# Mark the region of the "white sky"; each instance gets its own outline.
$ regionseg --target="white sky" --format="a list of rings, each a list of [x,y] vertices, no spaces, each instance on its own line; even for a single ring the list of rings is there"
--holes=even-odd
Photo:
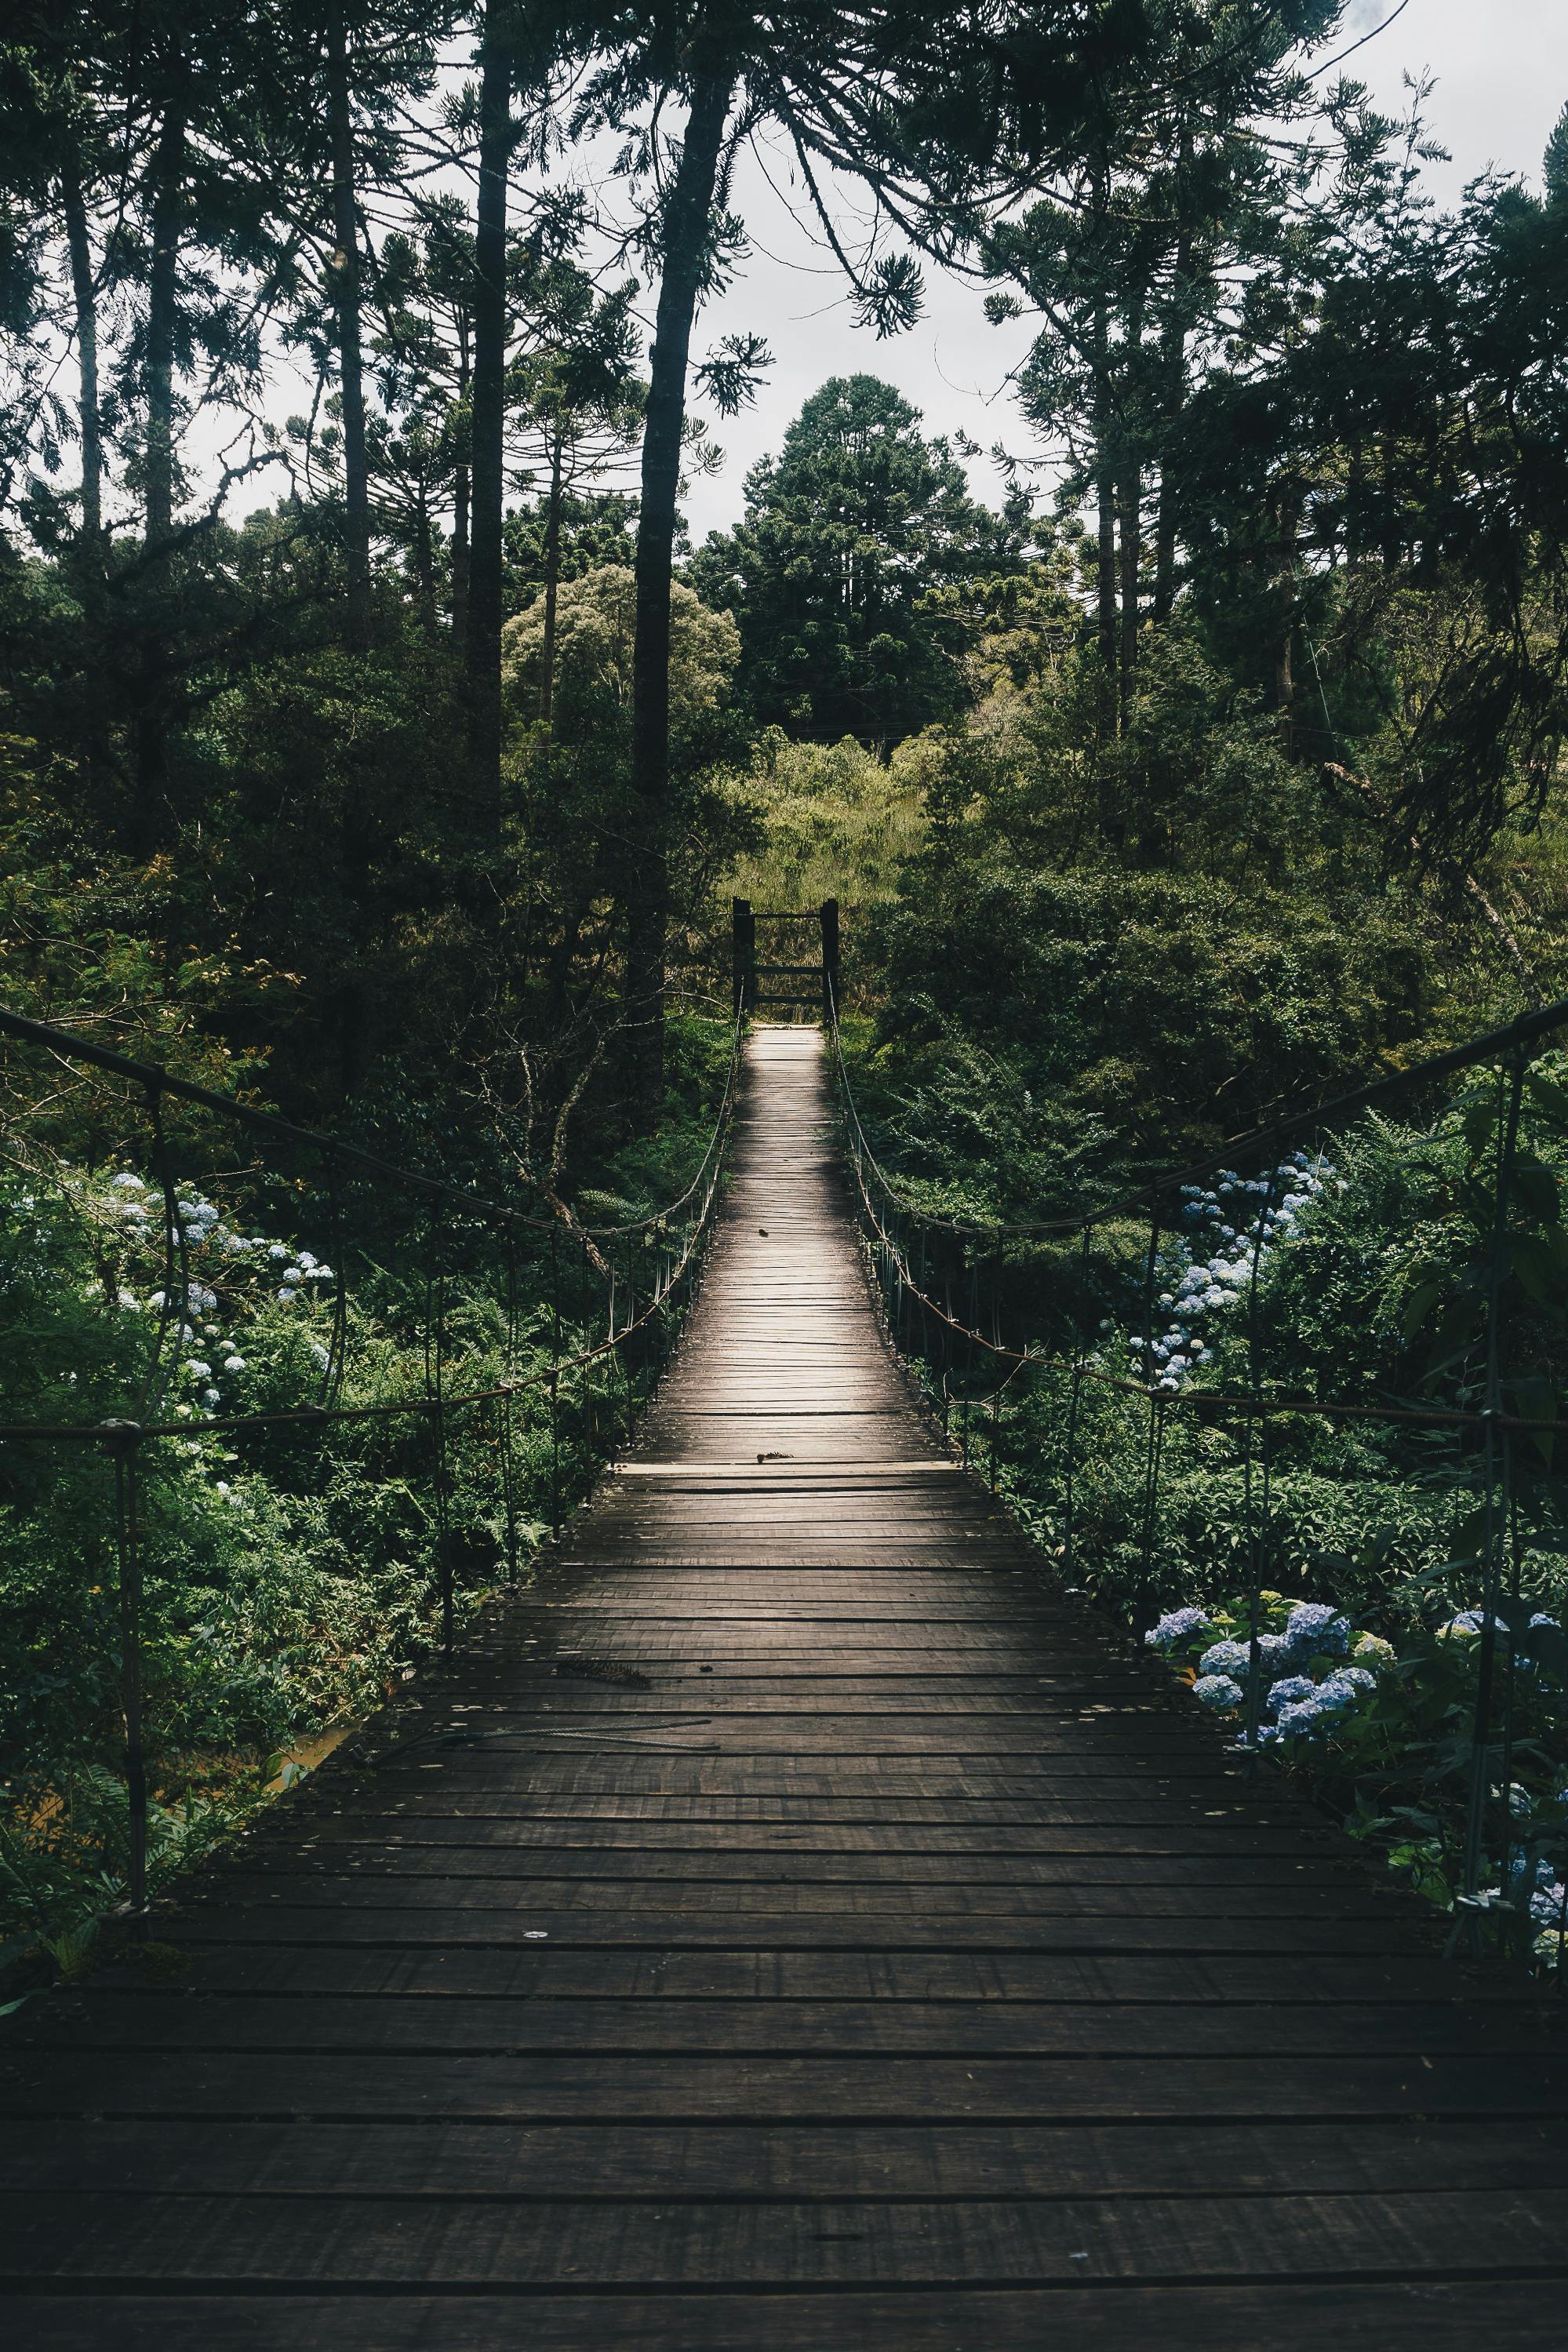
[[[699,354],[726,332],[751,331],[766,334],[777,357],[754,408],[715,427],[727,457],[721,475],[693,483],[684,505],[695,540],[739,518],[744,471],[757,457],[775,448],[807,395],[834,373],[870,372],[895,384],[924,415],[929,433],[966,432],[986,449],[998,440],[1015,451],[1028,450],[1026,433],[1005,381],[1033,339],[1027,320],[997,330],[985,321],[979,291],[927,272],[926,315],[910,333],[881,342],[852,326],[839,279],[754,164],[737,173],[736,203],[753,237],[754,256],[733,289],[700,316],[693,347]],[[1546,140],[1568,97],[1568,0],[1410,0],[1400,14],[1343,68],[1364,80],[1383,111],[1402,115],[1408,101],[1402,76],[1428,70],[1438,79],[1427,110],[1431,129],[1453,155],[1453,164],[1430,168],[1432,193],[1444,202],[1457,196],[1464,183],[1492,165],[1537,180]],[[1340,47],[1384,20],[1396,0],[1354,0]],[[978,459],[968,468],[976,494],[994,501],[1000,491],[993,467]]]
[[[737,418],[713,420],[727,461],[717,476],[693,479],[683,503],[694,542],[737,520],[743,509],[743,475],[756,458],[775,448],[806,397],[831,374],[865,370],[890,381],[922,412],[928,433],[967,433],[986,450],[998,442],[1019,454],[1030,454],[1030,435],[1010,398],[1007,378],[1028,352],[1034,331],[1027,319],[994,329],[984,319],[980,289],[927,270],[925,314],[912,332],[883,341],[853,326],[837,266],[785,201],[789,163],[776,153],[768,171],[747,155],[737,169],[733,202],[747,226],[754,250],[729,289],[697,319],[693,352],[699,357],[727,332],[760,332],[776,354],[754,406]],[[1430,130],[1452,153],[1452,163],[1427,167],[1431,192],[1441,203],[1456,199],[1465,183],[1493,165],[1537,182],[1545,142],[1568,96],[1568,0],[1406,0],[1402,10],[1343,67],[1368,84],[1375,104],[1398,117],[1409,103],[1403,78],[1430,72],[1437,83],[1426,110]],[[187,438],[186,461],[204,472],[235,421],[208,413]],[[1329,55],[1383,22],[1398,0],[1351,0],[1345,28]],[[280,417],[308,404],[309,386],[280,377],[268,404]],[[982,457],[967,468],[975,494],[996,503],[1001,492],[997,470]],[[236,496],[239,509],[269,502],[278,494],[277,476],[268,471]],[[838,191],[847,226],[862,197],[850,186]]]

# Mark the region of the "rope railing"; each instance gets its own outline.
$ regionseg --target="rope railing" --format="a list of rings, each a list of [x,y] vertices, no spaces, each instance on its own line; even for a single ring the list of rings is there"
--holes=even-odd
[[[1568,1880],[1568,1806],[1553,1827],[1563,1847],[1541,1858],[1515,1824],[1513,1768],[1522,1748],[1518,1711],[1532,1675],[1568,1674],[1568,1643],[1522,1593],[1521,1562],[1532,1550],[1568,1551],[1568,1525],[1537,1546],[1531,1533],[1567,1508],[1550,1478],[1549,1448],[1568,1431],[1552,1401],[1509,1396],[1507,1294],[1518,1240],[1521,1114],[1532,1046],[1568,1030],[1568,1003],[1554,1003],[1458,1047],[1254,1129],[1200,1162],[1170,1168],[1117,1199],[1028,1223],[963,1221],[929,1213],[887,1173],[866,1135],[832,998],[827,1027],[854,1209],[894,1340],[924,1378],[961,1461],[1000,1486],[1009,1443],[1016,1461],[1005,1482],[1022,1498],[1044,1486],[1052,1498],[1048,1534],[1068,1585],[1098,1573],[1086,1548],[1084,1484],[1103,1469],[1087,1445],[1090,1394],[1103,1397],[1094,1439],[1127,1450],[1133,1427],[1103,1423],[1112,1407],[1142,1415],[1140,1496],[1127,1492],[1122,1548],[1134,1555],[1123,1601],[1139,1629],[1154,1616],[1173,1416],[1228,1439],[1240,1474],[1244,1629],[1230,1644],[1238,1747],[1251,1771],[1267,1748],[1295,1756],[1270,1720],[1269,1663],[1282,1654],[1266,1625],[1278,1528],[1279,1430],[1311,1418],[1347,1430],[1361,1423],[1447,1447],[1440,1468],[1479,1520],[1471,1549],[1429,1580],[1469,1573],[1476,1587],[1474,1664],[1453,1899],[1464,1941],[1476,1950],[1485,1927],[1519,1944],[1541,1923],[1541,1901],[1519,1871],[1549,1865]],[[1290,1179],[1323,1190],[1323,1143],[1371,1110],[1431,1095],[1442,1081],[1478,1068],[1496,1069],[1495,1100],[1472,1118],[1486,1217],[1474,1283],[1479,1318],[1472,1360],[1448,1368],[1460,1392],[1453,1402],[1404,1395],[1312,1395],[1272,1371],[1264,1318],[1272,1244],[1294,1223]],[[1197,1248],[1183,1222],[1216,1178],[1247,1209],[1228,1208],[1222,1352],[1241,1366],[1241,1381],[1217,1381],[1207,1340],[1172,1350],[1157,1333],[1164,1270]],[[1568,1929],[1568,1893],[1554,1884],[1558,1950]]]
[[[158,1202],[162,1278],[152,1345],[122,1411],[106,1416],[0,1423],[0,1442],[11,1447],[80,1445],[100,1447],[112,1467],[111,1509],[120,1644],[117,1667],[129,1819],[128,1919],[139,1923],[146,1913],[151,1737],[145,1694],[143,1520],[139,1492],[148,1448],[163,1441],[239,1440],[287,1430],[320,1435],[339,1425],[423,1419],[432,1433],[428,1470],[435,1532],[432,1593],[444,1654],[452,1651],[456,1598],[450,1512],[449,1428],[453,1415],[493,1408],[508,1578],[519,1573],[516,1408],[520,1399],[540,1398],[548,1424],[549,1532],[561,1533],[570,1461],[580,1485],[606,1453],[612,1454],[663,1366],[691,1297],[716,1210],[741,1068],[742,1023],[733,1023],[720,1101],[694,1178],[667,1206],[616,1226],[539,1215],[259,1109],[51,1025],[0,1009],[0,1036],[125,1082],[147,1127],[150,1189],[129,1178]],[[211,1288],[193,1263],[206,1236],[177,1176],[165,1116],[166,1102],[185,1103],[321,1166],[333,1255],[331,1307],[315,1402],[247,1411],[170,1409],[171,1389]],[[406,1194],[428,1211],[422,1328],[423,1378],[412,1392],[367,1402],[343,1399],[351,1327],[341,1191],[350,1174]],[[450,1386],[449,1289],[459,1244],[469,1260],[500,1244],[502,1356],[511,1369],[523,1352],[518,1250],[527,1246],[536,1318],[544,1319],[533,1365],[465,1388]]]

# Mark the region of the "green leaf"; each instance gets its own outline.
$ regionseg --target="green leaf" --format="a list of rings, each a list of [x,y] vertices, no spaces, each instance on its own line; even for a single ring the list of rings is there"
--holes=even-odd
[[[1511,1194],[1515,1202],[1530,1215],[1545,1223],[1559,1223],[1561,1216],[1561,1186],[1554,1171],[1535,1158],[1521,1156],[1515,1162],[1511,1181]]]
[[[1527,1233],[1514,1233],[1508,1254],[1511,1271],[1531,1300],[1561,1311],[1563,1301],[1563,1285],[1556,1253],[1546,1244],[1544,1238]]]
[[[1406,1301],[1401,1317],[1402,1327],[1406,1336],[1414,1336],[1440,1296],[1441,1285],[1436,1281],[1427,1281],[1417,1286]]]
[[[1548,1668],[1560,1679],[1568,1678],[1568,1634],[1554,1627],[1542,1626],[1530,1630],[1527,1639],[1528,1653],[1541,1664]]]
[[[1483,1097],[1471,1101],[1463,1111],[1460,1128],[1467,1146],[1473,1158],[1477,1157],[1495,1140],[1498,1119],[1496,1105],[1491,1099]]]
[[[1527,1070],[1525,1080],[1526,1088],[1535,1103],[1555,1123],[1568,1129],[1568,1091],[1538,1066]]]

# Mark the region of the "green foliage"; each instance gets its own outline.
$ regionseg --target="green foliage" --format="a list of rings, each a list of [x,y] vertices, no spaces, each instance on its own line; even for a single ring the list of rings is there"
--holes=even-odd
[[[630,568],[606,563],[562,584],[557,609],[557,730],[566,740],[580,741],[599,729],[625,727],[631,713],[636,583]],[[725,698],[740,656],[740,638],[730,615],[707,609],[690,588],[676,581],[672,589],[670,691],[676,738],[688,737],[705,714]],[[537,708],[544,626],[543,604],[536,600],[503,631],[503,676],[511,708],[521,717]]]
[[[507,1253],[482,1224],[448,1214],[435,1246],[422,1208],[344,1182],[335,1215],[303,1186],[233,1173],[234,1134],[219,1121],[208,1146],[228,1174],[177,1185],[187,1246],[168,1314],[161,1197],[116,1153],[89,1166],[44,1152],[35,1121],[36,1172],[0,1171],[0,1421],[89,1427],[128,1417],[165,1428],[135,1448],[141,1684],[152,1796],[151,1867],[154,1889],[250,1812],[298,1750],[378,1706],[439,1639],[441,1584],[451,1579],[460,1619],[499,1582],[525,1572],[553,1518],[581,1495],[658,1368],[660,1334],[651,1329],[606,1372],[561,1376],[553,1426],[548,1364],[602,1338],[602,1284],[576,1245],[523,1234]],[[120,1591],[115,1470],[100,1444],[65,1439],[7,1445],[0,1475],[0,1932],[41,1946],[66,1968],[80,1937],[125,1894]],[[601,1166],[584,1192],[634,1217],[683,1192],[703,1154],[728,1060],[728,1025],[686,1018],[673,1024],[669,1115],[659,1135]],[[343,1270],[255,1228],[265,1213],[307,1214],[346,1252]],[[329,1383],[349,1418],[207,1428],[209,1419],[309,1413]],[[619,1245],[620,1278],[650,1286],[658,1230]],[[78,1133],[100,1132],[110,1097],[88,1091],[71,1104]],[[425,1406],[434,1349],[444,1394],[482,1400],[449,1408],[440,1433]],[[332,1335],[340,1270],[345,1274],[342,1357]],[[173,1138],[187,1167],[201,1128]],[[503,1381],[522,1385],[504,1407],[490,1395]]]
[[[730,534],[713,534],[691,563],[691,578],[706,599],[737,614],[743,649],[741,689],[758,719],[821,740],[849,735],[882,749],[962,706],[968,695],[962,660],[967,635],[944,593],[1020,567],[1030,537],[1026,507],[1001,519],[970,499],[962,469],[946,441],[925,442],[916,411],[877,378],[832,378],[813,394],[787,433],[779,457],[764,460],[747,476],[747,519]]]
[[[900,746],[885,764],[849,736],[834,745],[795,743],[779,728],[765,729],[748,769],[729,786],[737,805],[758,821],[762,837],[755,849],[739,859],[726,877],[727,888],[761,907],[810,910],[830,898],[853,910],[894,896],[904,866],[924,841],[926,751],[919,738]]]

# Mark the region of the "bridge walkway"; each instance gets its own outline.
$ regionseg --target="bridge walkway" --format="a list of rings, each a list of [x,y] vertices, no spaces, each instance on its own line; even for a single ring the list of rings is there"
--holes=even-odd
[[[779,1028],[755,1035],[727,1206],[693,1325],[633,1454],[608,1480],[537,1587],[487,1616],[446,1677],[425,1676],[162,1918],[157,1953],[10,2020],[0,2053],[0,2263],[11,2352],[1091,2352],[1145,2345],[1228,2352],[1560,2346],[1568,2269],[1568,2086],[1555,2011],[1439,1960],[1432,1921],[1274,1783],[1252,1788],[1184,1697],[1051,1584],[1039,1557],[945,1455],[882,1339],[840,1187],[817,1034]]]

